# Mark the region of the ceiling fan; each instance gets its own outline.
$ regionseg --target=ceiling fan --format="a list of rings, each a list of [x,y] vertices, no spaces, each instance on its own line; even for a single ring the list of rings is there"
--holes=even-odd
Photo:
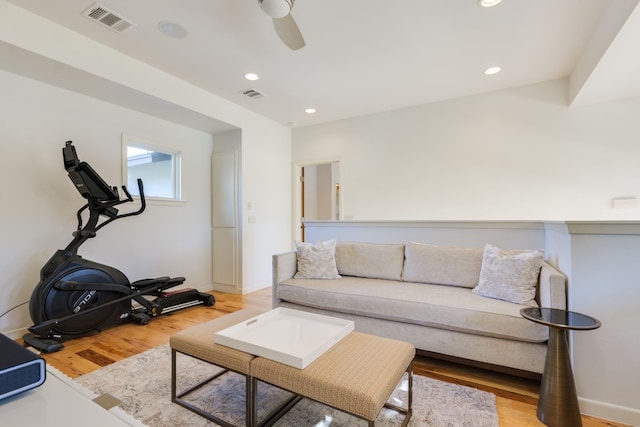
[[[277,34],[284,44],[294,51],[299,49],[305,46],[305,41],[291,13],[295,0],[258,0],[259,5],[265,13],[273,18],[273,24]]]

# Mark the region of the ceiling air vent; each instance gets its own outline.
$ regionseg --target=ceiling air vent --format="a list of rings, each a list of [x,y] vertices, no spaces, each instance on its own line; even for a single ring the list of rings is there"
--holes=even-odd
[[[97,3],[95,3],[83,12],[82,15],[90,19],[100,23],[117,32],[122,32],[136,25],[134,22],[123,17],[103,6]]]
[[[265,96],[265,94],[260,92],[255,89],[251,88],[243,90],[240,93],[252,99],[257,99],[261,98]]]

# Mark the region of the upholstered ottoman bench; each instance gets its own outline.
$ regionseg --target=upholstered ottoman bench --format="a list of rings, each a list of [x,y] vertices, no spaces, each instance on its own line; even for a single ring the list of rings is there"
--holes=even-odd
[[[250,377],[250,363],[256,356],[231,348],[214,343],[214,334],[219,331],[261,314],[264,311],[252,309],[244,309],[184,330],[170,337],[170,346],[172,350],[171,373],[171,401],[176,403],[214,422],[227,427],[233,427],[232,424],[209,413],[183,399],[185,396],[229,371],[246,376],[246,425],[250,427],[250,415],[252,411],[251,405],[253,401],[252,384]],[[224,368],[224,370],[205,380],[179,393],[177,391],[177,374],[176,358],[178,352]]]
[[[250,378],[253,383],[251,387],[253,403],[249,405],[252,425],[271,424],[274,420],[264,420],[258,424],[255,400],[258,382],[261,381],[367,420],[370,427],[375,426],[375,419],[383,407],[388,407],[405,415],[403,426],[408,424],[412,410],[412,369],[415,352],[414,346],[406,342],[355,332],[351,332],[304,369],[300,369],[258,356],[251,360]],[[386,402],[406,372],[408,373],[408,399],[406,409]],[[279,413],[275,417],[283,415]]]

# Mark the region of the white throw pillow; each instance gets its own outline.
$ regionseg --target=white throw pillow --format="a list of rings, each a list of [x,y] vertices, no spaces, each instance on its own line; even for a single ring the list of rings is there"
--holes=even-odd
[[[522,250],[506,251],[486,243],[478,285],[471,291],[478,295],[524,305],[537,306],[535,299],[538,279],[543,261],[543,250]]]
[[[341,277],[338,273],[336,265],[335,256],[336,240],[320,241],[314,245],[310,243],[297,241],[295,242],[297,255],[297,272],[294,277],[300,279],[340,279]]]

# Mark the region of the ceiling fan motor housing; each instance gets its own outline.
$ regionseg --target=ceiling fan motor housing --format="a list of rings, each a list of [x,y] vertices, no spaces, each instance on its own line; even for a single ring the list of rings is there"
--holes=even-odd
[[[286,16],[290,13],[293,6],[294,0],[258,0],[259,3],[263,11],[268,15],[274,18],[282,18]]]

